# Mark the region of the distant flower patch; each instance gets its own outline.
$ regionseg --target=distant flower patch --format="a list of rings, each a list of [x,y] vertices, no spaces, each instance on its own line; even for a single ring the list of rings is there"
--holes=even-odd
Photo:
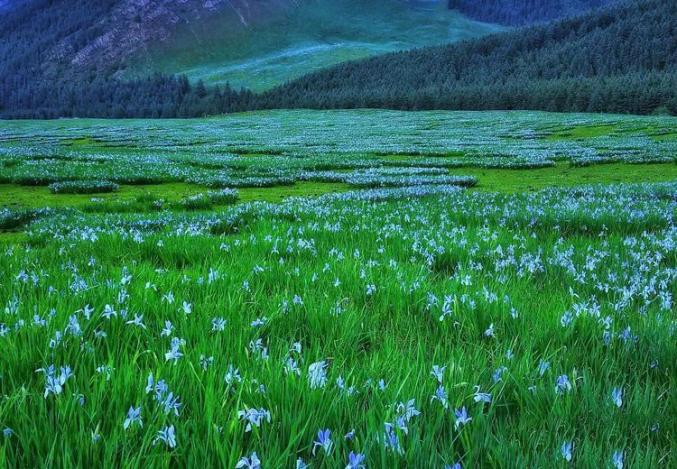
[[[385,176],[368,174],[352,176],[346,179],[346,182],[355,187],[365,188],[417,186],[428,185],[455,185],[465,187],[471,187],[477,184],[477,179],[471,176]]]
[[[202,178],[202,177],[190,179],[190,182],[203,185],[214,188],[225,188],[229,187],[246,188],[259,188],[281,186],[290,186],[295,184],[295,178],[288,176],[245,176],[241,177],[221,176]]]
[[[235,203],[239,198],[239,192],[234,189],[224,189],[216,191],[211,191],[207,193],[201,193],[186,197],[179,202],[180,207],[187,210],[205,210],[210,208],[214,205],[225,205]]]
[[[119,189],[119,185],[115,183],[107,181],[89,180],[87,181],[67,181],[54,183],[49,185],[50,191],[54,194],[87,194],[104,193],[117,192]]]

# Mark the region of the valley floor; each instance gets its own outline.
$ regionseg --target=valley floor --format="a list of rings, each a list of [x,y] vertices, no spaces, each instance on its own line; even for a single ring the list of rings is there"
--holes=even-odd
[[[477,178],[478,182],[471,190],[512,193],[532,192],[550,187],[563,187],[592,184],[657,182],[677,182],[677,164],[632,164],[615,163],[595,166],[571,167],[567,162],[560,162],[551,167],[532,169],[486,169],[470,168],[449,170],[449,174],[469,175]],[[47,186],[24,186],[11,183],[0,184],[0,206],[13,209],[73,208],[91,212],[115,212],[115,203],[125,212],[131,211],[126,206],[140,198],[147,197],[177,203],[187,198],[204,193],[205,187],[198,184],[178,182],[153,184],[122,185],[117,192],[99,194],[95,196],[88,194],[53,194]],[[239,189],[239,202],[263,201],[268,202],[280,202],[289,197],[317,196],[329,193],[337,193],[350,190],[350,185],[342,182],[322,182],[300,181],[292,185],[269,187],[248,187]],[[215,210],[226,210],[228,206],[213,206]]]
[[[347,179],[365,175],[390,177],[390,182],[372,180],[371,186],[444,183],[445,176],[468,176],[476,179],[475,190],[507,192],[531,191],[554,186],[622,182],[666,182],[677,180],[677,133],[676,118],[522,112],[408,112],[360,110],[356,111],[275,111],[239,114],[218,118],[183,120],[94,120],[20,121],[6,122],[0,135],[0,205],[14,209],[75,208],[90,212],[147,211],[137,199],[160,200],[175,204],[205,192],[205,187],[239,187],[239,201],[279,201],[287,197],[316,195],[350,190],[354,185]],[[53,194],[47,186],[53,182],[80,179],[113,181],[121,187],[116,192],[93,194]],[[418,181],[394,181],[396,175],[428,177]]]
[[[181,121],[64,120],[44,122],[3,122],[0,128],[0,425],[0,461],[7,466],[280,467],[539,467],[673,467],[676,461],[673,449],[677,366],[676,315],[677,118],[504,112],[485,113],[358,111],[280,111]]]

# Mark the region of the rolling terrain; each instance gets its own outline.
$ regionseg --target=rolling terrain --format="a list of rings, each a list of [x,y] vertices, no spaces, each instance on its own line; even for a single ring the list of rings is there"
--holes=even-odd
[[[209,84],[231,84],[256,89],[267,88],[321,67],[380,53],[471,38],[498,31],[503,28],[470,20],[457,12],[449,10],[443,2],[411,2],[403,0],[368,1],[346,0],[159,0],[103,0],[93,5],[83,0],[27,0],[6,5],[7,9],[0,18],[0,64],[9,72],[37,73],[53,79],[81,80],[95,72],[97,77],[138,78],[160,72],[166,74],[186,74],[194,81],[201,79]]]
[[[529,10],[530,1],[489,2],[495,12],[510,11],[528,21],[579,14],[576,18],[512,32],[505,27],[471,20],[461,12],[473,13],[466,4],[437,1],[277,0],[103,0],[92,5],[82,0],[26,0],[6,4],[0,20],[0,116],[8,118],[101,117],[191,117],[262,108],[313,107],[383,107],[405,109],[539,109],[561,111],[648,112],[675,112],[675,6],[653,0],[629,0],[584,14],[589,9],[605,2],[552,1]],[[495,17],[490,21],[514,22]],[[527,9],[536,16],[525,17]]]
[[[125,467],[330,468],[675,467],[674,438],[677,340],[673,299],[677,288],[675,244],[677,117],[527,112],[411,112],[376,110],[325,111],[279,110],[197,119],[134,120],[74,119],[7,122],[0,129],[0,429],[0,456],[8,467]]]
[[[404,109],[537,109],[553,111],[626,112],[642,114],[654,112],[677,113],[677,3],[660,0],[638,0],[624,2],[577,17],[461,43],[390,54],[340,65],[308,75],[264,94],[260,102],[269,108],[344,108],[377,107]]]
[[[248,96],[235,105],[231,96],[224,100],[218,93],[206,100],[203,92],[190,93],[183,84],[177,86],[172,75],[185,75],[194,85],[227,88],[264,91],[325,67],[386,53],[477,38],[507,29],[491,22],[512,23],[495,14],[481,23],[467,16],[480,17],[466,4],[435,0],[104,0],[93,3],[83,0],[2,0],[0,9],[0,115],[13,118],[88,115],[119,117],[141,115],[151,117],[194,116],[252,107]],[[528,9],[549,18],[582,12],[598,3],[578,0],[559,1]],[[487,11],[502,12],[509,10],[520,16],[530,4],[525,0],[511,3],[495,0]]]
[[[185,74],[192,80],[201,80],[209,84],[230,84],[238,88],[243,86],[258,92],[319,69],[342,62],[390,52],[469,39],[503,30],[503,27],[470,20],[458,12],[449,10],[443,2],[409,2],[398,0],[375,1],[341,0],[310,0],[288,9],[272,19],[224,28],[222,18],[217,15],[197,25],[187,24],[180,28],[174,37],[150,50],[131,66],[138,73],[157,71],[172,74]]]

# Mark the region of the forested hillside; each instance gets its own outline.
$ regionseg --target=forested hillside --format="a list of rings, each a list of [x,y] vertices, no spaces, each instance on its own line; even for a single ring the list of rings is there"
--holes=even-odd
[[[629,0],[569,19],[444,46],[422,48],[345,63],[307,75],[258,96],[247,90],[236,91],[227,84],[216,86],[179,75],[153,73],[125,76],[116,55],[126,47],[108,47],[123,37],[142,37],[126,31],[112,19],[124,16],[123,26],[138,20],[145,27],[129,27],[146,38],[169,32],[174,22],[201,17],[223,2],[194,1],[206,10],[182,11],[190,5],[182,0],[147,2],[140,0],[104,0],[94,3],[83,0],[24,0],[19,6],[4,10],[0,20],[0,116],[8,118],[103,117],[190,117],[262,108],[345,108],[368,107],[403,109],[537,109],[555,111],[623,112],[644,114],[655,112],[677,113],[677,3],[660,0]],[[140,17],[130,19],[128,6],[138,2],[146,6]],[[281,9],[286,0],[269,0],[269,6]],[[250,10],[242,22],[246,23],[259,15]],[[413,16],[407,16],[407,21],[394,27],[403,31]],[[336,17],[323,28],[336,24]]]
[[[448,9],[444,0],[422,2],[411,0],[153,0],[0,0],[0,117],[108,116],[115,117],[187,117],[234,110],[234,97],[241,103],[249,103],[249,92],[233,93],[229,86],[258,90],[267,89],[323,67],[376,54],[471,38],[502,30],[502,27],[476,22]],[[185,75],[190,79],[191,85],[171,77]]]
[[[132,58],[144,55],[159,44],[170,40],[181,27],[189,25],[195,28],[212,17],[217,17],[222,28],[235,29],[265,21],[280,12],[295,6],[295,0],[162,0],[40,0],[14,0],[7,3],[8,9],[0,18],[0,60],[2,65],[17,63],[27,66],[39,62],[40,70],[50,72],[67,71],[78,72],[95,70],[99,75],[104,72],[117,73],[124,70]]]
[[[547,21],[574,15],[608,4],[616,0],[449,0],[449,7],[457,10],[475,19],[488,22],[514,26]]]
[[[146,9],[140,8],[130,21],[142,21],[143,14],[153,18],[153,29],[148,22],[143,28],[137,25],[137,31],[119,18],[134,1],[100,0],[93,2],[82,0],[30,0],[5,11],[4,16],[0,17],[0,116],[12,118],[46,118],[78,116],[135,117],[188,117],[231,110],[229,103],[235,94],[228,87],[206,89],[201,83],[189,84],[186,79],[157,75],[145,78],[124,81],[115,78],[121,64],[120,59],[128,50],[124,38],[143,44],[143,39],[161,33],[173,21],[167,7],[170,1],[152,3],[144,2]]]
[[[270,108],[302,107],[311,108],[338,108],[377,107],[403,109],[534,109],[557,111],[627,112],[644,114],[658,111],[677,112],[677,3],[663,0],[638,0],[624,3],[580,17],[458,44],[387,55],[359,62],[344,64],[297,80],[262,96],[258,105]]]

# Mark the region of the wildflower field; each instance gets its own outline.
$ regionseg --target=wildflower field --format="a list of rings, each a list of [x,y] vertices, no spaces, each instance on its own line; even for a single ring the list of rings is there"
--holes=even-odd
[[[176,467],[287,468],[676,467],[677,317],[673,298],[677,292],[677,118],[506,112],[470,112],[279,111],[186,121],[95,121],[3,122],[0,131],[0,461],[2,467]]]

